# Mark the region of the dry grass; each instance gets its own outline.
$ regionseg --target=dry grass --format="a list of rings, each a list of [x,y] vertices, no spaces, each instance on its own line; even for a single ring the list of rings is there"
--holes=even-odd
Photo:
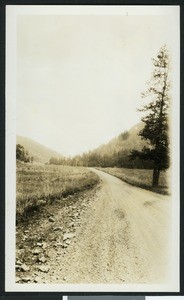
[[[168,181],[169,183],[168,176],[168,172],[161,172],[159,181],[159,185],[157,188],[153,188],[152,185],[152,170],[140,169],[136,169],[116,168],[98,168],[101,170],[115,176],[116,177],[132,185],[136,186],[153,191],[154,192],[162,194],[169,194],[169,186]]]
[[[39,210],[42,205],[51,204],[55,200],[57,200],[87,189],[91,188],[96,185],[100,181],[97,175],[85,168],[79,167],[59,166],[45,165],[17,164],[16,183],[17,181],[17,201],[16,205],[17,213],[17,220],[23,217],[27,217],[34,211]]]

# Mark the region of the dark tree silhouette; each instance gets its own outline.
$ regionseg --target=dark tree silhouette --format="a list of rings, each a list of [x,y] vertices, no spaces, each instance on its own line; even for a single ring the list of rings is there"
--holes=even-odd
[[[29,154],[27,150],[25,150],[25,149],[22,145],[18,144],[16,146],[16,159],[22,161],[26,163],[30,162],[31,158],[30,159]]]
[[[143,117],[142,120],[145,124],[144,128],[139,132],[141,138],[148,141],[149,146],[142,149],[142,151],[133,150],[130,155],[130,159],[134,159],[138,157],[143,160],[153,160],[153,178],[152,183],[153,187],[158,186],[159,180],[160,170],[166,170],[169,166],[169,144],[168,129],[169,100],[170,100],[169,93],[170,86],[169,79],[169,57],[168,52],[166,46],[163,46],[159,51],[158,55],[153,61],[153,70],[152,74],[151,79],[148,83],[148,87],[146,91],[142,94],[142,97],[150,97],[151,100],[149,104],[144,106],[140,111],[147,112],[146,116]]]
[[[16,147],[16,159],[23,161],[24,161],[25,157],[25,150],[23,146],[19,144],[17,144]]]

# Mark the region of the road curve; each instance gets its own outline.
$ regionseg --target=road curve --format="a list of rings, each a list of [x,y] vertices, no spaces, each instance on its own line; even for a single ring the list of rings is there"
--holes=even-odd
[[[101,186],[87,208],[81,220],[81,225],[76,232],[77,239],[71,243],[64,256],[57,258],[57,262],[51,262],[56,265],[53,267],[61,283],[129,283],[145,283],[149,284],[166,283],[169,265],[169,252],[168,254],[170,235],[169,223],[170,217],[170,202],[169,197],[161,195],[132,186],[110,175],[95,169],[90,169],[94,172],[101,178]]]

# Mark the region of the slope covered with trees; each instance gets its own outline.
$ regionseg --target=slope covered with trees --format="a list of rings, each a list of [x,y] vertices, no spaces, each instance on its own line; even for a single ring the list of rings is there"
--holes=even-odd
[[[129,157],[132,149],[141,149],[148,143],[142,140],[138,134],[138,132],[144,127],[142,122],[132,127],[129,131],[122,132],[119,136],[114,138],[110,141],[108,143],[104,144],[93,150],[85,153],[81,155],[78,155],[72,158],[63,158],[57,159],[56,157],[52,157],[49,162],[50,164],[67,165],[77,166],[98,167],[113,167],[136,168],[144,168],[149,169],[153,167],[152,162],[150,161],[146,161],[142,162],[142,160],[138,158],[132,161]]]

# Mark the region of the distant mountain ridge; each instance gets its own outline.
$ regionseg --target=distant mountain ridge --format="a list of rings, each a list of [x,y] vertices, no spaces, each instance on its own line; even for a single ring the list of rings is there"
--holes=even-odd
[[[128,130],[123,132],[105,144],[101,145],[95,149],[82,154],[81,156],[76,156],[71,160],[66,163],[77,165],[81,165],[89,167],[112,167],[135,168],[152,168],[152,160],[144,161],[137,157],[135,160],[130,159],[130,155],[132,150],[142,150],[143,146],[148,146],[148,141],[142,140],[139,134],[140,130],[144,128],[144,123],[140,122]]]
[[[128,130],[123,132],[119,135],[108,142],[109,143],[104,144],[93,150],[90,152],[96,153],[100,155],[109,155],[119,151],[126,151],[128,152],[133,149],[140,150],[145,146],[147,145],[147,142],[141,139],[141,138],[138,134],[143,127],[144,127],[144,123],[140,122],[132,127]]]
[[[52,157],[61,158],[62,156],[62,155],[55,151],[35,141],[30,138],[22,136],[17,135],[16,138],[16,144],[20,144],[21,145],[28,151],[29,155],[29,156],[33,156],[35,162],[45,163],[49,162],[50,158]]]
[[[129,155],[133,149],[140,150],[149,144],[146,141],[142,140],[138,134],[144,126],[144,122],[140,122],[128,130],[123,132],[105,144],[100,145],[98,148],[91,150],[81,155],[77,155],[73,158],[65,157],[57,152],[29,138],[21,136],[17,136],[17,144],[21,144],[29,153],[29,156],[33,156],[35,162],[45,163],[49,162],[51,158],[53,158],[51,164],[60,164],[90,166],[123,166],[128,167],[134,165],[129,159]],[[139,167],[144,163],[137,160],[137,166]]]

